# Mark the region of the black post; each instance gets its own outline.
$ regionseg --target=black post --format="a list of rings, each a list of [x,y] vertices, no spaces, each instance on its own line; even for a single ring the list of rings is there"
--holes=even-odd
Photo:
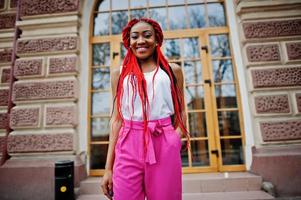
[[[69,160],[65,160],[63,161],[59,161],[55,162],[55,200],[74,200],[74,162]]]

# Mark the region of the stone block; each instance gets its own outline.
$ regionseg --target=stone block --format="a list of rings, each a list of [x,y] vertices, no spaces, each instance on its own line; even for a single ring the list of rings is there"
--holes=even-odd
[[[301,60],[301,42],[296,42],[292,43],[286,43],[287,55],[289,60]]]
[[[0,129],[6,129],[8,122],[8,118],[7,113],[0,113]]]
[[[40,15],[49,14],[62,13],[78,11],[79,7],[79,0],[70,0],[66,1],[58,0],[22,0],[21,3],[20,8],[20,12],[21,16],[29,16]]]
[[[0,106],[7,106],[8,104],[8,100],[9,90],[7,89],[0,89]]]
[[[264,45],[251,45],[246,48],[246,52],[247,56],[249,62],[257,62],[276,61],[280,61],[280,57],[279,46],[275,44],[268,44]]]
[[[290,36],[294,36],[301,35],[301,19],[293,19],[291,20],[272,21],[256,22],[247,22],[243,23],[243,30],[244,34],[247,39],[251,39],[262,38],[260,39],[266,38],[277,37]]]
[[[11,112],[10,125],[13,129],[20,128],[38,128],[39,126],[40,112],[40,108],[38,107],[26,108],[22,108],[14,107]]]
[[[0,63],[4,63],[11,62],[12,53],[12,49],[10,48],[6,48],[0,51]]]
[[[76,68],[77,62],[77,57],[75,56],[70,57],[70,56],[68,57],[60,57],[50,58],[49,61],[49,74],[65,73],[72,72],[76,72],[77,70],[77,66]]]
[[[58,126],[76,126],[77,124],[77,118],[76,107],[74,106],[61,106],[55,107],[53,106],[49,107],[46,107],[46,125],[47,127]]]
[[[251,70],[251,74],[254,88],[263,88],[280,87],[297,86],[301,86],[301,67],[289,67],[287,68],[281,68],[261,69]]]
[[[38,152],[47,152],[68,151],[72,151],[73,149],[73,133],[56,133],[58,134],[50,133],[47,134],[45,133],[41,134],[33,134],[15,135],[13,134],[9,135],[8,140],[8,152],[11,153],[17,153]]]
[[[50,81],[20,82],[21,81],[17,82],[13,85],[13,101],[21,101],[40,100],[63,99],[72,99],[77,98],[77,82],[74,78],[69,80],[62,80]]]
[[[5,0],[0,0],[0,9],[4,9],[5,4]]]
[[[255,97],[255,104],[256,112],[261,114],[268,113],[289,113],[290,111],[290,109],[288,95],[271,95],[269,96],[259,96]]]
[[[1,79],[1,83],[9,83],[10,81],[10,73],[11,69],[9,68],[2,68]]]
[[[4,29],[13,28],[15,27],[16,18],[16,14],[14,13],[10,13],[8,14],[0,14],[0,30]]]
[[[16,77],[27,76],[38,75],[42,75],[43,59],[41,58],[37,59],[20,59],[16,60],[14,68],[14,76]]]
[[[17,4],[18,0],[10,0],[10,8],[16,8],[17,6]]]
[[[301,120],[293,120],[289,121],[271,122],[261,122],[260,125],[261,132],[263,141],[266,142],[273,141],[277,141],[294,140],[301,139]]]
[[[66,51],[77,50],[78,42],[78,38],[76,37],[62,37],[58,38],[46,38],[34,39],[22,40],[18,40],[17,45],[17,53],[20,54],[28,54],[28,53],[32,54],[44,52],[50,53],[53,52],[62,51]]]
[[[296,95],[297,109],[300,114],[301,112],[301,93],[297,93]]]

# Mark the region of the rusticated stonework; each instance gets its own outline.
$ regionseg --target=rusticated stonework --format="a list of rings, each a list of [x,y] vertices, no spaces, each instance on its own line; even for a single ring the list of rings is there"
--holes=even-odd
[[[13,87],[13,101],[19,101],[38,100],[42,100],[71,98],[75,98],[77,94],[76,92],[77,88],[75,80],[60,80],[62,81],[34,82],[16,82]]]
[[[280,60],[280,56],[279,49],[278,45],[271,44],[273,45],[256,45],[248,46],[246,49],[247,57],[250,63],[251,62],[256,62],[273,61],[278,61]]]
[[[1,138],[0,136],[0,149],[2,150],[4,148],[5,140],[6,137],[2,136]]]
[[[301,42],[297,42],[299,43],[287,43],[286,45],[288,57],[289,60],[294,60],[301,59]]]
[[[46,14],[63,13],[68,12],[77,11],[79,7],[79,0],[22,0],[21,3],[21,16],[26,16],[39,15]]]
[[[70,125],[75,126],[76,124],[76,118],[75,107],[73,106],[68,106],[66,107],[47,107],[46,110],[46,126],[53,126]]]
[[[17,4],[18,0],[10,0],[10,7],[12,8],[16,8],[17,6]]]
[[[14,28],[16,19],[16,14],[1,14],[0,17],[0,29]]]
[[[247,39],[258,38],[266,38],[273,37],[290,36],[301,35],[301,19],[297,19],[293,20],[274,21],[262,22],[247,22],[243,24],[243,28],[245,36]]]
[[[5,129],[7,125],[8,121],[6,120],[8,120],[7,115],[7,113],[0,113],[0,129]]]
[[[281,68],[269,69],[253,70],[251,71],[254,88],[275,87],[297,86],[301,86],[301,67],[293,67],[289,68]]]
[[[14,74],[15,76],[19,76],[36,75],[41,75],[42,71],[42,66],[43,60],[41,59],[23,60],[19,60],[21,59],[17,60],[16,59]]]
[[[48,134],[40,134],[18,135],[10,135],[8,138],[8,151],[9,153],[42,152],[66,151],[72,151],[73,149],[73,134],[71,133],[66,133],[56,134],[50,133]]]
[[[276,122],[264,122],[260,123],[260,125],[263,141],[267,141],[265,142],[271,141],[290,140],[301,139],[301,120],[292,120],[294,121]]]
[[[71,57],[55,58],[50,58],[49,63],[49,73],[52,74],[58,73],[75,72],[76,70],[76,63],[77,57],[75,56]]]
[[[297,108],[299,113],[301,113],[301,93],[297,93],[296,96]]]
[[[10,79],[10,71],[12,71],[8,68],[3,68],[5,69],[2,69],[1,79],[1,83],[9,83]]]
[[[0,63],[4,63],[11,62],[12,53],[12,49],[11,48],[7,48],[2,51],[0,51]]]
[[[0,9],[3,9],[5,4],[5,0],[0,0]]]
[[[8,100],[9,90],[7,89],[0,89],[0,106],[7,106],[8,104]]]
[[[10,126],[14,128],[33,127],[38,127],[39,125],[39,113],[40,109],[38,108],[14,108],[11,113],[10,124]]]
[[[23,40],[19,40],[17,43],[17,51],[19,54],[28,53],[49,52],[61,51],[76,50],[77,48],[77,37],[65,37],[61,38],[45,38],[41,39]]]
[[[255,97],[255,105],[257,113],[289,113],[290,111],[288,96],[286,95],[274,95],[272,96],[261,96]]]

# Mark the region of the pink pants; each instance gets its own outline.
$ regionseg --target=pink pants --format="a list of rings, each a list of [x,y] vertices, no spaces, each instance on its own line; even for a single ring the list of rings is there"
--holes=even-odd
[[[180,150],[181,148],[181,140],[179,134],[175,131],[170,118],[164,118],[164,119],[149,121],[148,123],[146,136],[143,132],[143,122],[133,121],[124,121],[123,125],[119,133],[119,137],[115,147],[115,158],[113,170],[113,184],[114,200],[144,200],[146,196],[148,200],[182,200],[182,174]],[[148,141],[146,147],[144,141]]]

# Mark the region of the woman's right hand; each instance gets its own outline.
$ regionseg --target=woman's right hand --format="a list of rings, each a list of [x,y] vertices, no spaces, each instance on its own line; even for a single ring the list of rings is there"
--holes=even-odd
[[[102,188],[104,194],[110,199],[112,199],[113,195],[113,187],[112,174],[112,170],[106,170],[103,177],[101,184],[101,188]]]

